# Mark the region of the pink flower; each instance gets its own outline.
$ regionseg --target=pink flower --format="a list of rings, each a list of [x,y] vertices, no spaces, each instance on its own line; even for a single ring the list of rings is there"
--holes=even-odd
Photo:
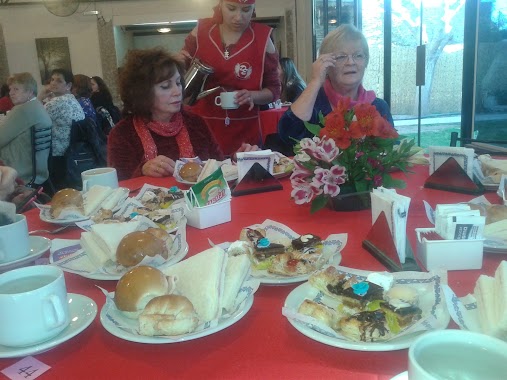
[[[317,188],[310,183],[306,182],[304,183],[300,183],[296,185],[291,181],[293,186],[293,190],[291,192],[291,196],[294,200],[296,204],[302,204],[311,202],[314,196],[318,195],[323,192]]]
[[[345,183],[346,177],[345,173],[346,169],[339,165],[335,165],[328,169],[324,169],[319,167],[315,169],[315,175],[313,178],[312,182],[316,187],[321,188],[324,194],[333,197],[337,196],[340,192],[340,188],[339,185]]]
[[[326,137],[324,137],[311,153],[317,160],[320,160],[328,163],[332,161],[337,157],[340,152],[339,147],[338,149],[334,140]]]
[[[377,175],[374,176],[373,181],[375,187],[378,187],[382,185],[383,181],[383,180],[382,176],[377,174]]]

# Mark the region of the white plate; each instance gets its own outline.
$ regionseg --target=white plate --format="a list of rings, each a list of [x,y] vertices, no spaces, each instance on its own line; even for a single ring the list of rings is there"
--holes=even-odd
[[[492,253],[507,254],[507,240],[495,239],[490,239],[486,238],[484,241],[483,251],[486,253]]]
[[[26,264],[34,261],[43,255],[47,251],[51,248],[51,240],[43,237],[35,236],[29,236],[29,240],[30,252],[27,256],[21,258],[14,261],[9,262],[0,264],[0,272],[4,272],[12,269],[20,267]]]
[[[273,274],[269,274],[268,273],[269,277],[257,277],[252,275],[252,277],[257,278],[261,284],[268,285],[285,285],[290,284],[307,281],[310,275],[310,274],[303,275],[299,276],[290,277]],[[329,264],[336,266],[340,264],[342,257],[340,252],[337,252],[330,261]]]
[[[408,371],[406,371],[397,375],[390,379],[393,380],[408,380]]]
[[[50,263],[54,265],[58,266],[63,270],[67,272],[76,274],[81,276],[85,278],[96,280],[118,280],[122,277],[123,273],[109,273],[91,272],[84,270],[74,270],[59,264],[59,261],[54,261],[53,254],[50,254]],[[173,265],[180,261],[185,257],[189,250],[189,246],[187,242],[184,242],[185,246],[183,246],[178,253],[165,263],[157,268],[161,270],[165,268]]]
[[[82,216],[84,217],[79,217],[67,219],[58,219],[48,218],[41,214],[40,215],[40,219],[45,222],[54,224],[63,225],[73,224],[82,221],[87,220],[90,218],[88,217]]]
[[[344,340],[329,336],[312,329],[303,323],[290,319],[287,320],[300,332],[304,335],[314,340],[328,345],[345,349],[361,351],[390,351],[408,348],[415,340],[419,336],[428,331],[420,331],[416,333],[402,336],[398,338],[385,342],[357,342],[349,340]],[[286,298],[284,306],[296,310],[305,298],[313,299],[320,291],[313,287],[308,283],[304,283],[293,290]],[[447,326],[450,320],[450,316],[445,305],[438,319],[443,326]]]
[[[97,314],[97,306],[94,301],[84,295],[68,293],[68,298],[70,313],[70,317],[71,321],[68,327],[55,337],[45,342],[26,347],[9,347],[0,345],[0,358],[9,358],[22,357],[39,354],[48,350],[72,338],[81,332],[91,324]]]
[[[250,309],[253,303],[253,294],[243,303],[243,307],[239,309],[231,316],[223,319],[220,319],[216,327],[208,328],[200,331],[179,336],[175,338],[154,337],[135,334],[118,327],[115,320],[109,313],[110,306],[106,308],[107,302],[103,307],[100,314],[100,320],[104,328],[113,335],[122,339],[134,342],[154,344],[162,344],[175,343],[193,340],[207,336],[222,330],[232,325],[240,320]]]

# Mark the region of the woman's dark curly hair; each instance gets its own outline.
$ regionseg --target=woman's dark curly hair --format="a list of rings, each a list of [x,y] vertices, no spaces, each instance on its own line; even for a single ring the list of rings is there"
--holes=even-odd
[[[153,89],[154,85],[163,81],[168,80],[178,71],[181,76],[181,84],[183,89],[185,86],[184,81],[184,63],[175,55],[162,48],[154,48],[143,50],[132,50],[128,53],[125,66],[121,69],[120,78],[120,96],[124,104],[123,113],[126,115],[132,115],[151,119],[152,114],[151,109],[154,102],[154,93]]]
[[[92,91],[91,84],[91,80],[88,76],[81,74],[75,74],[73,80],[72,92],[78,97],[90,98]]]
[[[91,80],[92,79],[96,82],[99,89],[99,92],[103,98],[108,103],[113,103],[113,101],[111,93],[107,85],[103,79],[101,77],[97,76],[92,76]]]

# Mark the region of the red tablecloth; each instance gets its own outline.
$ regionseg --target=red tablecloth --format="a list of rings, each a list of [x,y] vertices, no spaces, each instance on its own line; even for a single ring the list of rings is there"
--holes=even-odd
[[[293,328],[281,313],[285,298],[298,284],[283,286],[261,286],[255,295],[254,304],[245,317],[230,327],[212,335],[184,343],[155,345],[132,343],[111,335],[102,326],[98,316],[89,328],[74,338],[47,352],[37,355],[38,359],[53,368],[42,378],[61,379],[164,379],[172,378],[197,379],[207,378],[236,379],[387,379],[407,369],[407,349],[389,352],[360,352],[331,347],[307,338]],[[299,233],[313,232],[325,237],[332,233],[348,232],[348,242],[342,253],[343,257],[341,265],[368,270],[385,270],[385,268],[360,246],[371,225],[371,214],[369,210],[354,212],[336,212],[325,210],[310,216],[309,207],[297,206],[290,199],[290,180],[282,179],[284,190],[232,198],[232,222],[201,230],[187,227],[187,239],[190,246],[189,255],[193,255],[209,247],[208,238],[215,242],[232,241],[238,238],[241,227],[262,222],[267,218],[286,224]],[[422,188],[428,172],[428,167],[417,167],[414,174],[408,175],[408,187],[398,192],[412,198],[408,220],[408,234],[415,251],[415,227],[430,227],[426,217],[422,200],[427,200],[432,205],[471,200],[473,196]],[[476,280],[481,272],[490,275],[505,256],[485,254],[483,270],[459,271],[449,272],[449,284],[460,297],[472,291]],[[104,297],[96,284],[112,292],[116,281],[97,281],[66,273],[68,292],[84,294],[93,299],[101,309],[104,303]],[[132,189],[138,188],[145,182],[164,186],[175,185],[174,179],[135,178],[122,184]],[[39,220],[37,210],[31,210],[27,215],[30,229],[56,227]],[[79,238],[80,230],[73,228],[62,233],[58,238]],[[20,359],[1,359],[0,369],[7,367]],[[493,192],[486,195],[495,204],[500,200]],[[401,172],[396,177],[404,177]]]
[[[277,126],[280,119],[285,112],[289,107],[283,107],[279,109],[271,109],[263,111],[260,111],[260,119],[262,134],[262,140],[265,141],[266,136],[270,134],[277,133]]]

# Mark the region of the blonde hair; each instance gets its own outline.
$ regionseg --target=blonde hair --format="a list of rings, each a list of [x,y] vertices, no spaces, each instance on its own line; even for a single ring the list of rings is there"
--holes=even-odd
[[[328,33],[322,42],[319,51],[319,55],[335,52],[340,49],[343,44],[350,41],[358,41],[361,43],[363,51],[365,55],[365,63],[367,66],[369,59],[369,49],[367,41],[362,32],[353,25],[351,24],[342,24],[336,29]]]
[[[27,72],[22,72],[24,73],[16,73],[12,75],[7,79],[7,83],[9,86],[15,83],[20,85],[24,88],[25,92],[29,90],[32,91],[34,95],[37,95],[37,83],[31,74]]]

